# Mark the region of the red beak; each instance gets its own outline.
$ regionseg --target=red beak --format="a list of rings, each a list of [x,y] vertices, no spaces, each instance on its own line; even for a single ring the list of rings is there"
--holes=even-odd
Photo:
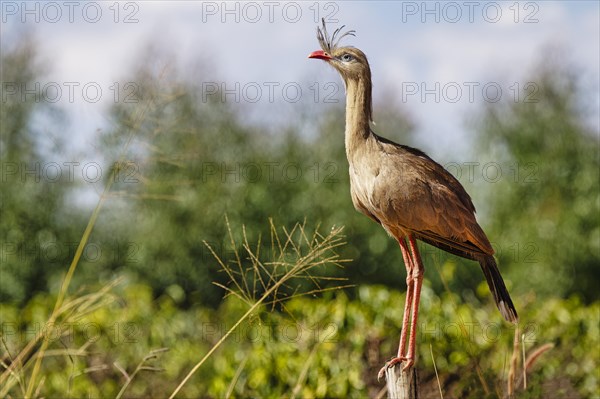
[[[318,50],[313,52],[308,55],[308,58],[320,59],[323,60],[328,61],[332,59],[332,57],[324,51],[322,50]]]

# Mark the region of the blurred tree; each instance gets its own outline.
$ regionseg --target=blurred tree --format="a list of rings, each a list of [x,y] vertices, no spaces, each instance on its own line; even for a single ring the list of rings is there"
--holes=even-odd
[[[354,261],[344,269],[325,272],[350,278],[350,284],[381,283],[401,290],[404,286],[404,270],[398,246],[376,225],[353,209],[349,194],[347,163],[343,146],[343,104],[319,110],[314,104],[298,102],[297,118],[279,131],[247,123],[241,106],[217,92],[208,95],[199,82],[220,82],[206,68],[191,79],[175,70],[157,70],[161,55],[154,53],[140,59],[148,60],[127,81],[136,83],[130,87],[122,87],[124,101],[114,104],[111,113],[112,128],[101,134],[101,152],[114,172],[111,196],[91,238],[107,255],[93,262],[84,259],[75,279],[109,279],[114,271],[129,272],[151,285],[157,294],[167,292],[182,305],[198,302],[217,304],[223,292],[211,283],[226,280],[203,241],[207,241],[223,259],[231,258],[224,216],[228,216],[234,229],[244,224],[251,245],[259,245],[259,235],[270,216],[279,225],[291,226],[306,219],[309,225],[345,225],[349,243],[341,255]],[[538,102],[507,103],[488,108],[483,118],[479,152],[514,168],[515,180],[505,179],[478,188],[489,196],[488,209],[480,205],[488,234],[496,244],[501,265],[512,282],[523,281],[539,295],[583,293],[587,299],[598,298],[593,288],[594,267],[598,264],[598,141],[581,122],[574,77],[559,68],[546,68],[536,81]],[[40,117],[51,119],[59,115],[48,103],[19,92],[2,100],[2,225],[2,281],[0,289],[1,299],[25,299],[36,290],[44,290],[52,276],[65,271],[87,215],[75,211],[66,218],[67,181],[35,181],[33,174],[23,174],[61,150],[60,140],[55,139],[53,148],[41,150],[51,125],[40,123]],[[31,43],[2,55],[2,80],[22,91],[24,81],[34,85],[39,70]],[[483,283],[477,267],[453,267],[461,260],[426,246],[423,250],[426,264],[441,266],[453,291]],[[394,140],[410,144],[412,126],[408,117],[388,102],[376,104],[376,131]],[[62,258],[42,259],[43,247],[58,244],[65,246]],[[432,269],[427,275],[437,293],[443,290],[439,275]],[[45,126],[43,135],[34,127]]]
[[[600,264],[600,244],[599,137],[585,123],[581,100],[587,95],[575,73],[560,63],[544,61],[537,69],[537,73],[521,95],[520,101],[506,101],[499,106],[490,105],[484,115],[478,146],[483,154],[505,166],[504,172],[510,171],[510,177],[489,186],[489,228],[502,250],[498,255],[502,267],[509,270],[518,291],[532,291],[541,296],[567,296],[575,293],[590,301],[599,299],[598,282],[598,268]]]
[[[69,261],[69,253],[73,252],[71,230],[58,221],[70,180],[65,171],[65,165],[57,159],[63,148],[61,139],[55,134],[54,123],[62,123],[61,114],[46,98],[40,80],[45,68],[36,55],[35,44],[30,36],[24,36],[22,40],[11,48],[3,48],[0,63],[2,87],[2,98],[0,120],[0,301],[24,301],[37,291],[47,291],[49,277],[57,270],[62,270]]]
[[[343,255],[356,261],[345,270],[326,271],[351,277],[351,283],[374,282],[391,282],[389,273],[375,273],[384,269],[393,271],[393,281],[401,285],[404,280],[399,249],[371,221],[357,213],[351,204],[343,138],[343,109],[333,106],[326,115],[306,116],[312,104],[299,105],[298,119],[279,132],[247,125],[237,103],[225,101],[218,92],[208,96],[198,84],[184,80],[175,70],[162,75],[142,66],[130,80],[137,83],[136,102],[129,104],[116,104],[112,111],[114,129],[104,135],[104,152],[112,159],[121,151],[131,133],[133,138],[127,150],[127,160],[139,183],[129,185],[120,180],[116,186],[117,194],[121,189],[133,198],[128,218],[138,229],[128,238],[140,246],[139,258],[132,267],[159,292],[168,289],[172,292],[187,293],[181,299],[187,303],[200,301],[217,304],[222,294],[212,283],[227,278],[216,272],[219,268],[203,241],[207,241],[226,260],[234,255],[226,253],[229,243],[225,227],[225,214],[235,228],[244,225],[252,245],[258,245],[260,232],[269,217],[273,217],[277,225],[291,226],[299,221],[307,220],[309,225],[321,224],[325,227],[344,224],[351,243]],[[412,126],[404,115],[392,109],[382,109],[378,114],[378,122],[393,129],[399,136],[406,135]],[[219,81],[202,70],[194,81]],[[316,134],[304,135],[300,132],[316,130]]]

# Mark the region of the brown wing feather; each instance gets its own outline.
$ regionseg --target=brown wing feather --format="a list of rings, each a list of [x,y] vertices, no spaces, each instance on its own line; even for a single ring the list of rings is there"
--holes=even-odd
[[[394,192],[389,192],[389,185],[382,185],[376,196],[382,199],[379,204],[386,216],[379,218],[383,225],[399,225],[405,233],[410,233],[430,244],[452,253],[471,259],[476,254],[492,255],[494,251],[485,234],[476,221],[474,207],[470,197],[458,180],[424,153],[414,148],[399,145],[377,136],[382,150],[390,156],[383,160],[394,164],[386,168],[386,176],[382,176],[382,181],[402,181],[402,186],[398,186]],[[387,187],[384,193],[383,186]]]

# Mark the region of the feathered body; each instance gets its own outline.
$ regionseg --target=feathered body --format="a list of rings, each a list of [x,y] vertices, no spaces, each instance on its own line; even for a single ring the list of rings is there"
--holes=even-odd
[[[345,145],[348,160],[352,201],[356,209],[380,224],[393,238],[413,237],[453,254],[479,262],[499,310],[506,320],[516,323],[518,316],[493,257],[494,251],[487,237],[477,222],[475,216],[475,208],[470,197],[458,180],[436,162],[420,150],[399,144],[379,136],[372,131],[369,123],[372,119],[371,72],[367,58],[361,50],[353,47],[338,47],[339,39],[347,35],[354,35],[354,31],[347,32],[334,41],[344,27],[338,28],[330,39],[323,22],[323,29],[318,29],[318,38],[322,51],[313,52],[310,57],[325,60],[339,72],[346,86],[346,112]]]

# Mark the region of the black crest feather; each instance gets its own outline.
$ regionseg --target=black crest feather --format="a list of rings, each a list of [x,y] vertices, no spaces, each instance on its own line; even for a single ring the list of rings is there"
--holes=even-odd
[[[343,25],[334,31],[333,36],[329,37],[326,26],[324,18],[322,18],[322,29],[317,26],[317,38],[321,47],[324,52],[330,53],[337,48],[338,45],[342,38],[346,36],[355,36],[355,30],[350,30],[340,35],[341,32],[345,25]]]

